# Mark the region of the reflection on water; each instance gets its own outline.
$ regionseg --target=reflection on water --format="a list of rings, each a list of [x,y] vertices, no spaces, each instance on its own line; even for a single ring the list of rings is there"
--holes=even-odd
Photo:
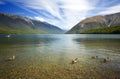
[[[80,44],[84,44],[84,46],[86,49],[87,50],[88,49],[93,50],[97,50],[110,51],[114,53],[115,55],[115,53],[119,53],[120,54],[119,50],[120,52],[119,48],[120,44],[120,39],[110,39],[106,38],[102,39],[104,38],[100,38],[92,39],[94,38],[86,39],[78,39],[80,38],[74,40],[76,41]],[[105,53],[110,53],[108,52],[107,52]]]
[[[41,44],[45,44],[50,43],[55,40],[57,39],[55,38],[53,38],[47,35],[45,36],[41,35],[40,37],[37,35],[34,36],[34,35],[29,36],[31,35],[13,35],[9,38],[3,37],[0,38],[0,43],[1,45],[0,46],[5,45],[7,46],[12,45],[19,45],[17,46],[21,45],[25,46],[23,45],[32,45],[35,44],[33,45]]]
[[[63,79],[73,79],[74,76],[76,79],[85,78],[84,74],[89,74],[86,78],[88,79],[89,75],[90,75],[94,77],[94,78],[101,79],[108,78],[109,74],[108,76],[103,75],[104,68],[111,68],[113,69],[109,71],[109,69],[104,72],[104,74],[108,73],[113,75],[113,77],[120,77],[119,75],[120,71],[115,71],[117,70],[115,69],[120,70],[120,65],[119,67],[120,61],[120,35],[93,35],[95,34],[88,35],[82,34],[84,35],[78,35],[72,34],[74,35],[13,35],[12,34],[10,38],[5,37],[5,35],[0,35],[0,78],[9,79],[8,76],[12,79],[21,77],[22,79],[29,78],[46,79],[48,76],[52,78],[50,79],[55,79],[59,77]],[[90,58],[95,55],[96,55],[102,58],[109,56],[112,60],[113,61],[105,65],[98,60],[93,62]],[[72,59],[78,57],[80,62],[76,65],[72,66],[68,63],[70,63]],[[15,61],[11,62],[6,62],[5,59],[11,55],[15,55],[16,57]],[[95,71],[87,71],[94,67],[95,65]],[[57,73],[56,77],[55,73]],[[78,69],[81,68],[81,70]],[[92,74],[89,73],[93,72],[92,73]],[[92,65],[95,64],[94,66]],[[55,72],[54,74],[52,73]],[[99,73],[94,73],[97,72]]]

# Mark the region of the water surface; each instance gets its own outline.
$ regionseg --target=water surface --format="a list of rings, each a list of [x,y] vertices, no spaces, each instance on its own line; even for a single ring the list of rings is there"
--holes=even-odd
[[[115,78],[118,79],[120,78],[119,74],[120,74],[120,35],[114,35],[105,34],[107,35],[101,34],[89,34],[91,35],[85,34],[63,34],[59,35],[55,34],[51,35],[50,34],[46,35],[36,35],[32,34],[34,35],[13,35],[9,38],[6,37],[6,35],[0,35],[0,78],[5,79],[33,79],[61,79],[83,79],[81,78],[88,79],[104,79],[108,78],[111,79]],[[6,59],[14,55],[15,55],[16,57],[17,58],[13,61],[6,61]],[[111,58],[111,62],[105,63],[103,63],[103,59],[107,57]],[[78,63],[72,65],[71,63],[72,59],[76,59],[75,58],[79,59]],[[100,58],[98,59],[91,59],[91,56],[97,56]]]

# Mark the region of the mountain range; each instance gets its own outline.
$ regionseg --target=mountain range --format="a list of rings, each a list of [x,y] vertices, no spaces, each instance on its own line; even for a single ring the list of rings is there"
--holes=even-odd
[[[80,22],[67,32],[69,34],[73,34],[88,33],[120,33],[120,13],[116,13],[114,14],[107,15],[101,16],[95,16],[88,18],[85,19]]]
[[[25,17],[17,15],[2,13],[0,13],[0,34],[58,34],[65,33],[65,31],[58,27],[54,25],[50,24],[49,23],[36,20],[35,20]],[[107,15],[101,16],[102,15],[96,16],[92,16],[94,17],[87,18],[81,21],[77,24],[71,29],[66,33],[69,34],[82,34],[80,33],[89,34],[102,34],[100,33],[105,34],[120,34],[120,13],[116,13],[114,14]]]
[[[37,20],[33,20],[29,18],[17,15],[2,13],[0,13],[0,34],[4,34],[2,33],[7,34],[35,34],[33,33],[42,34],[55,34],[64,33],[64,31],[56,26],[53,25],[46,22],[39,21]]]

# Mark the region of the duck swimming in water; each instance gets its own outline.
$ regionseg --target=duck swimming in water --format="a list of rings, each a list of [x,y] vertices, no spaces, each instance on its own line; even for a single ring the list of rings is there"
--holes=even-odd
[[[105,62],[103,63],[109,62],[112,60],[108,57],[106,59],[105,57],[103,61]]]
[[[7,59],[9,61],[11,61],[15,60],[15,55],[12,56]]]
[[[12,35],[8,35],[5,37],[9,37],[8,38]]]
[[[98,59],[98,56],[93,56],[90,58],[94,59]]]
[[[74,64],[78,62],[78,58],[74,58],[76,59],[72,60],[71,64]]]

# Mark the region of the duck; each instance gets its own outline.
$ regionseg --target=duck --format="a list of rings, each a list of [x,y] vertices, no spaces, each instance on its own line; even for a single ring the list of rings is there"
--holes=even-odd
[[[15,60],[15,55],[12,56],[7,59],[9,61],[11,61]]]
[[[12,35],[8,35],[5,37],[9,37],[8,38]]]
[[[78,62],[78,58],[74,58],[76,59],[72,60],[71,64],[74,64]]]
[[[99,56],[93,56],[90,58],[95,59],[99,58],[97,57]]]
[[[108,57],[106,59],[105,57],[103,61],[105,62],[103,63],[109,62],[112,60]]]

